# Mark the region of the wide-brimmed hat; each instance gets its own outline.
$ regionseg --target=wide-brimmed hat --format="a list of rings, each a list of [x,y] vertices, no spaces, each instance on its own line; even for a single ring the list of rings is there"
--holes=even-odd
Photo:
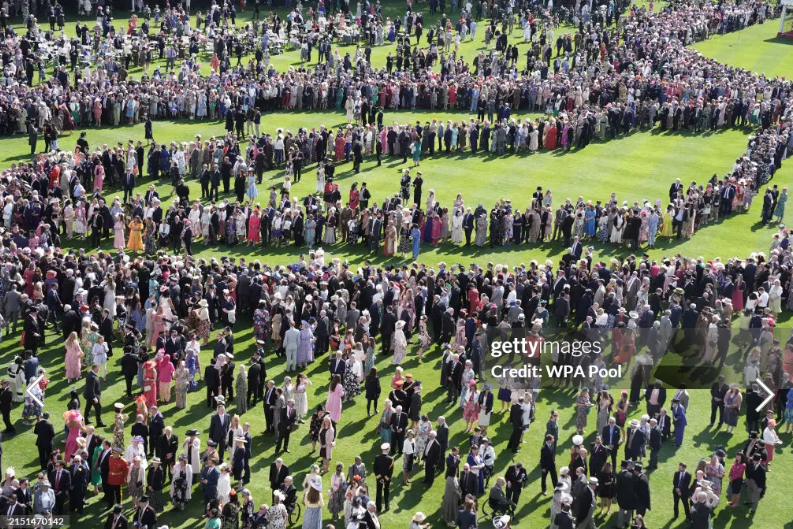
[[[412,518],[412,522],[421,523],[425,521],[426,520],[426,516],[425,514],[421,512],[417,512]]]

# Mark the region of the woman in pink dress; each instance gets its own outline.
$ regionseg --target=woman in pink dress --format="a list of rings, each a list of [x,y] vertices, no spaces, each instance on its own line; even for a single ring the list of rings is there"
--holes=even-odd
[[[99,163],[95,165],[94,172],[94,181],[93,192],[102,194],[104,174],[104,169],[103,164]]]
[[[124,216],[120,213],[116,215],[114,226],[114,248],[119,252],[123,252],[126,246],[124,231],[125,221]]]
[[[69,410],[63,414],[68,430],[65,449],[66,459],[69,460],[77,451],[79,447],[76,440],[81,437],[81,434],[85,429],[83,418],[79,410]]]
[[[144,364],[144,382],[143,393],[145,397],[146,404],[150,406],[156,404],[157,400],[157,373],[155,361],[151,360]]]
[[[380,134],[380,140],[382,152],[384,154],[389,154],[387,148],[387,128],[384,127]]]
[[[433,246],[437,246],[439,241],[441,230],[441,225],[442,225],[439,215],[435,214],[432,220],[432,233],[431,231],[432,238],[432,242]]]
[[[157,368],[160,400],[166,403],[170,401],[171,385],[173,378],[175,368],[171,360],[171,356],[167,354],[162,357],[158,363]]]
[[[161,335],[162,332],[166,332],[168,327],[168,323],[166,314],[164,313],[164,309],[162,305],[158,305],[156,312],[152,317],[153,323],[153,333],[151,344],[155,343],[157,338]]]
[[[254,209],[254,210],[248,222],[248,230],[247,235],[248,247],[251,243],[258,244],[260,241],[260,233],[261,215],[258,207]]]
[[[79,338],[76,332],[72,332],[67,339],[65,343],[65,367],[67,383],[69,383],[80,378],[81,374],[83,352],[81,348]]]
[[[326,409],[332,419],[334,424],[338,423],[342,410],[342,399],[345,393],[343,386],[341,383],[341,379],[339,375],[334,375],[330,385],[329,394],[326,403]]]

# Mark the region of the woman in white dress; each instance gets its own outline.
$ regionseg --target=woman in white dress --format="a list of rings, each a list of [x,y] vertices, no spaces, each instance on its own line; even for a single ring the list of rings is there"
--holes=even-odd
[[[317,178],[315,191],[318,193],[323,193],[325,186],[325,175],[324,164],[320,163],[317,172]]]
[[[217,497],[221,505],[225,505],[229,501],[231,488],[231,479],[229,467],[224,462],[219,468],[221,473],[217,485]]]
[[[457,209],[454,214],[451,220],[451,242],[455,244],[459,244],[463,242],[463,215],[461,210]]]
[[[624,215],[620,210],[615,217],[612,225],[611,230],[610,242],[614,244],[621,244],[622,240],[622,236],[624,228]]]
[[[529,150],[532,152],[536,152],[538,149],[538,145],[539,131],[535,125],[529,135]]]
[[[115,318],[116,314],[116,300],[115,285],[113,279],[110,277],[108,277],[103,286],[104,293],[104,297],[103,308],[108,309],[110,318]]]

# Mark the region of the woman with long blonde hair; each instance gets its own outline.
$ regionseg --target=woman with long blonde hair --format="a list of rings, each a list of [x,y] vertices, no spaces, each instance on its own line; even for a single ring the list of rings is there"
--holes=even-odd
[[[65,342],[65,367],[67,383],[71,383],[73,379],[78,381],[81,377],[82,360],[84,356],[77,333],[72,331]]]

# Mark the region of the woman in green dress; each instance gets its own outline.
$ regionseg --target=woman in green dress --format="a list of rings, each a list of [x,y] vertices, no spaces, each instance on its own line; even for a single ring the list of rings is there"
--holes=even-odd
[[[98,464],[100,454],[104,449],[104,437],[101,435],[97,435],[97,444],[91,456],[91,483],[94,487],[94,495],[98,495],[101,490],[101,482],[102,484],[101,471]]]

